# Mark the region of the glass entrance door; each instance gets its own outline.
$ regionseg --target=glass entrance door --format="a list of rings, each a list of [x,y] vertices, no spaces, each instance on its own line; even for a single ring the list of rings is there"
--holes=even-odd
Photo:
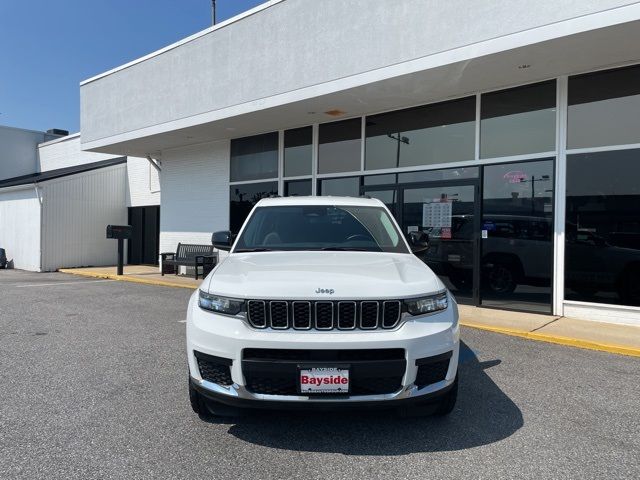
[[[495,165],[484,167],[483,185],[482,252],[481,272],[482,292],[482,305],[546,313],[551,313],[552,287],[553,237],[554,162],[551,158],[533,161]]]
[[[478,304],[478,267],[477,262],[479,219],[478,184],[452,184],[448,182],[439,185],[409,186],[401,189],[401,203],[402,207],[401,222],[404,233],[419,230],[428,233],[431,247],[425,252],[418,255],[439,277],[460,303]]]

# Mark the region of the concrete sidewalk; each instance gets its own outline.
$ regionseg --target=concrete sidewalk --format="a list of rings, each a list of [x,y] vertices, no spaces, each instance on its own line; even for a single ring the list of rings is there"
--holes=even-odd
[[[157,266],[135,265],[124,267],[124,275],[120,276],[117,275],[117,269],[115,266],[103,267],[93,267],[66,269],[60,269],[59,272],[90,277],[132,282],[152,285],[194,289],[198,287],[203,279],[196,280],[192,277],[172,274],[166,274],[162,276]]]
[[[614,324],[545,315],[475,307],[460,305],[460,323],[465,326],[528,339],[600,351],[640,357],[640,327]],[[98,267],[67,269],[59,270],[63,273],[153,285],[195,289],[200,285],[201,281],[188,277],[170,274],[161,277],[157,266],[125,266],[123,276],[116,276],[116,267]]]

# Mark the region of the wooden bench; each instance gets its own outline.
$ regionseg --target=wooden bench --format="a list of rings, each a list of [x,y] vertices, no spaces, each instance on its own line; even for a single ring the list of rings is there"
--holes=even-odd
[[[176,252],[161,253],[161,275],[165,276],[165,273],[173,273],[177,275],[179,271],[178,266],[194,267],[195,273],[195,278],[197,281],[199,274],[199,268],[202,268],[202,279],[211,271],[218,261],[218,253],[214,251],[214,247],[210,245],[185,244],[179,243]]]

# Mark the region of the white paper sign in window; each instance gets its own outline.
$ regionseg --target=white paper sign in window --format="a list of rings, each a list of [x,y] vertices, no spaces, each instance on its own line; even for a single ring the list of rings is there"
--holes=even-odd
[[[423,203],[423,219],[422,221],[423,227],[440,228],[450,228],[452,219],[452,203],[449,201],[442,201],[438,200],[430,203]]]

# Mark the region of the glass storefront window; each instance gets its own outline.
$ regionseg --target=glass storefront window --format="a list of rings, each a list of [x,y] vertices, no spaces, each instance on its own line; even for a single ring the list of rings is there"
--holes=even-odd
[[[236,139],[231,140],[230,159],[231,181],[243,181],[274,178],[278,177],[278,132],[271,133]]]
[[[308,175],[312,175],[312,127],[304,127],[285,131],[284,134],[284,176],[287,177]]]
[[[445,169],[425,171],[407,172],[401,173],[398,175],[400,183],[431,182],[435,181],[452,180],[479,178],[479,167],[461,167],[463,168],[451,169]]]
[[[360,177],[342,177],[344,178],[322,179],[319,183],[319,195],[344,196],[360,197]]]
[[[556,82],[554,80],[491,93],[483,94],[481,98],[481,158],[488,158],[555,151],[556,121]]]
[[[336,173],[354,171],[360,171],[361,147],[361,118],[353,119],[323,124],[322,123],[319,127],[318,173]]]
[[[235,185],[230,185],[230,230],[234,233],[238,233],[248,215],[255,204],[261,199],[278,194],[278,182],[263,182],[261,183],[255,183]]]
[[[640,143],[640,65],[625,68],[582,75],[569,78],[568,91],[568,122],[567,143],[568,148],[587,148],[591,147]]]
[[[640,306],[640,181],[640,149],[568,155],[567,166],[565,253],[565,299],[601,303]]]
[[[284,183],[285,191],[285,196],[312,196],[312,180],[310,179],[308,180],[302,180],[288,181]]]
[[[488,166],[484,167],[483,196],[481,274],[481,288],[482,304],[504,308],[512,308],[550,313],[551,307],[553,244],[553,201],[554,183],[553,160],[541,160]]]
[[[366,117],[366,143],[365,168],[369,170],[434,164],[474,159],[475,141],[475,96],[462,99]]]
[[[378,185],[395,184],[397,181],[397,174],[382,174],[380,175],[368,175],[363,177],[363,183],[365,186]]]

